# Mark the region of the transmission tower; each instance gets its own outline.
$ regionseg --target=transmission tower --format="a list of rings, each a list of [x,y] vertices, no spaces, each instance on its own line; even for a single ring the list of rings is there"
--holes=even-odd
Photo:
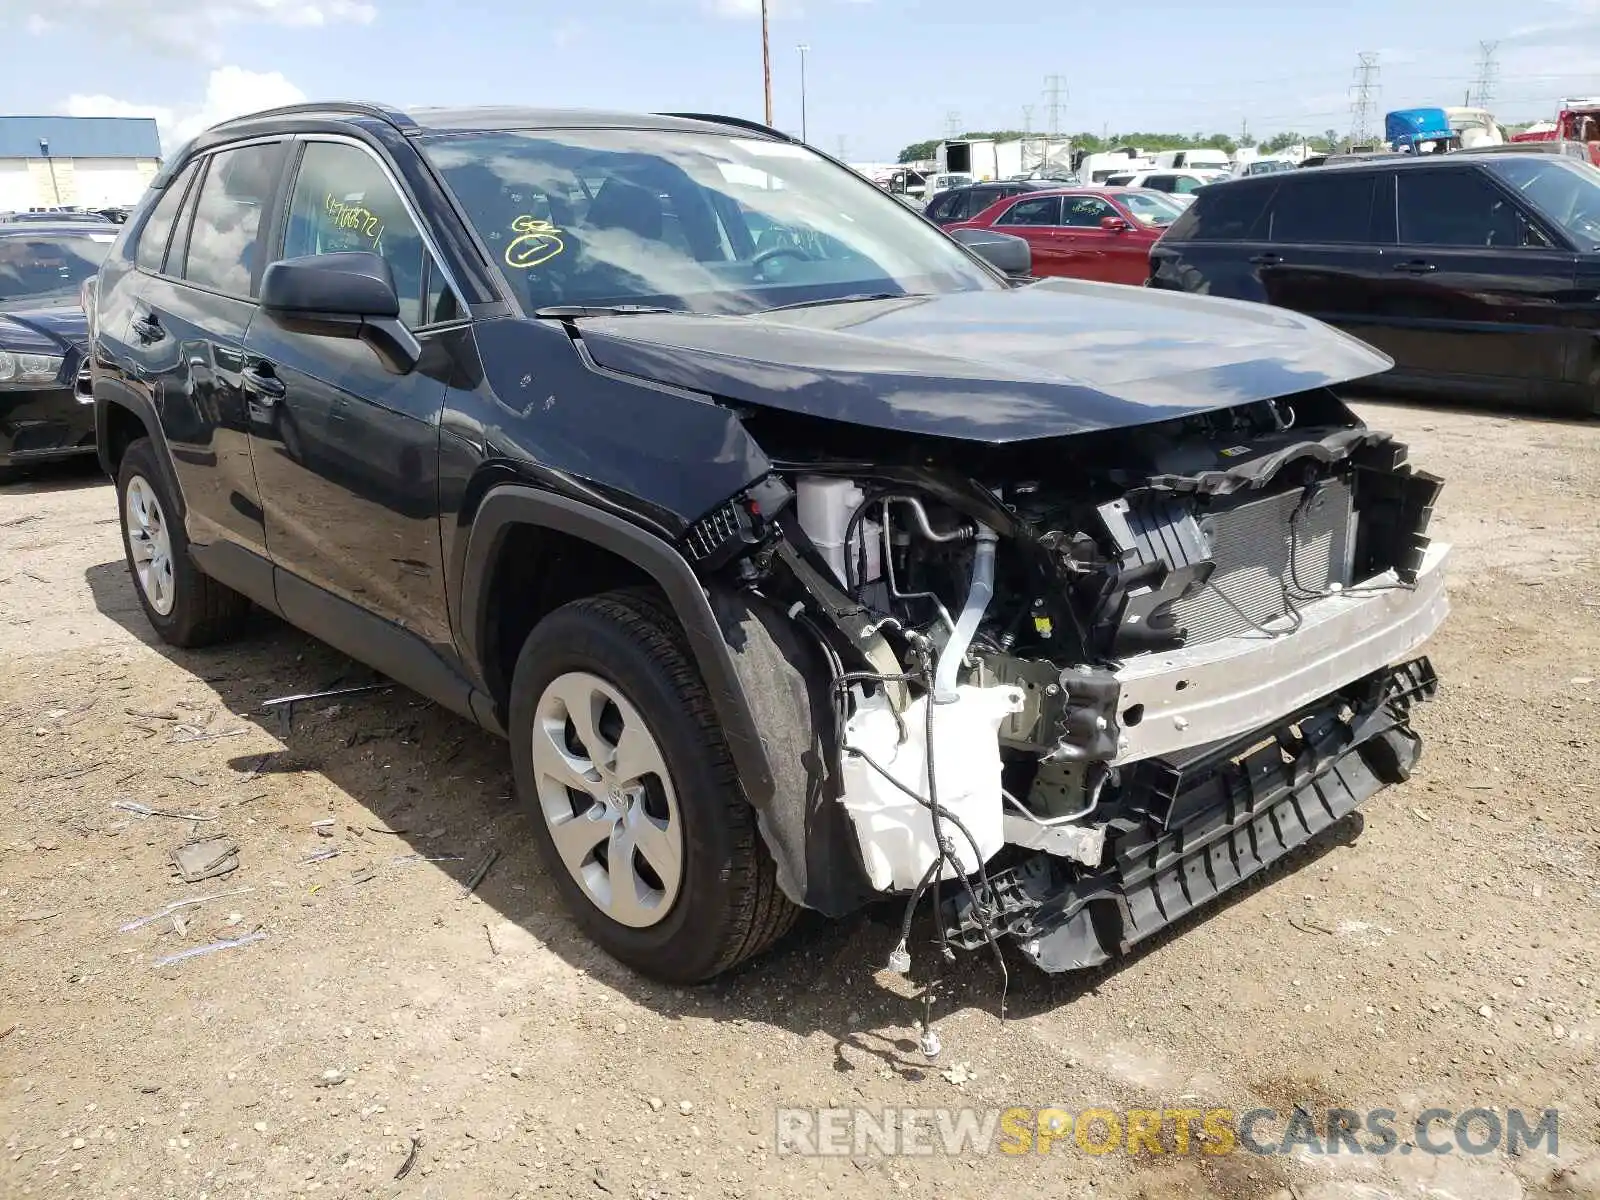
[[[1375,116],[1379,89],[1379,55],[1375,52],[1361,52],[1358,57],[1358,64],[1355,71],[1355,82],[1353,87],[1351,145],[1365,143],[1370,134]]]
[[[1053,74],[1046,77],[1044,94],[1047,99],[1047,109],[1049,116],[1049,131],[1052,138],[1060,137],[1060,119],[1064,105],[1063,98],[1065,94],[1064,79],[1061,75]]]
[[[1477,65],[1478,72],[1474,88],[1477,108],[1487,108],[1492,99],[1498,76],[1499,65],[1496,59],[1498,42],[1482,41],[1480,45],[1480,57]]]
[[[1023,123],[1023,132],[1026,137],[1032,133],[1033,114],[1035,110],[1035,105],[1022,105]]]
[[[946,116],[946,131],[947,139],[957,139],[961,132],[961,118],[958,110],[948,110]]]

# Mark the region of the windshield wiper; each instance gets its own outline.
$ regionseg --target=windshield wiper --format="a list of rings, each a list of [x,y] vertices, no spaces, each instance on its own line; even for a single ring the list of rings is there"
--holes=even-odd
[[[864,293],[800,302],[772,307],[761,311],[771,312],[810,307],[859,302],[920,297],[925,294],[899,292],[901,293]]]
[[[602,316],[652,315],[682,313],[686,311],[652,306],[624,304],[611,306],[565,305],[548,306],[535,310],[533,317],[551,319]]]

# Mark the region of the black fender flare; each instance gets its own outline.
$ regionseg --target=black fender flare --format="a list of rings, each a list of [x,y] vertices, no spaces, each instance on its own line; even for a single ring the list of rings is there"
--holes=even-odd
[[[157,411],[148,398],[127,386],[99,379],[94,385],[96,452],[101,468],[115,482],[117,473],[110,459],[110,409],[114,407],[126,410],[140,421],[153,445],[165,485],[180,507],[180,517],[186,514],[186,502]]]
[[[465,659],[482,673],[485,634],[488,624],[488,575],[510,528],[521,525],[541,527],[582,539],[633,563],[660,586],[685,633],[687,644],[710,694],[747,798],[760,812],[770,803],[774,788],[774,772],[729,646],[702,584],[679,552],[667,541],[618,516],[571,498],[521,484],[503,484],[490,490],[477,509],[468,538],[461,583],[462,644]]]

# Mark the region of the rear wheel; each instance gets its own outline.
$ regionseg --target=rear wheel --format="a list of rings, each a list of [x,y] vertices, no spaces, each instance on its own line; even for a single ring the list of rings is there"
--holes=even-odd
[[[205,575],[193,564],[176,500],[164,483],[151,441],[141,437],[128,446],[119,465],[117,488],[125,552],[135,591],[148,619],[163,640],[179,647],[200,647],[226,640],[236,633],[249,613],[249,599]]]
[[[756,828],[755,815],[742,795],[707,692],[684,648],[675,622],[646,592],[618,591],[568,604],[537,624],[523,647],[513,679],[510,716],[513,762],[518,792],[534,811],[536,836],[556,887],[582,927],[605,951],[644,974],[674,983],[704,980],[763,950],[790,927],[798,910],[777,889],[774,865]]]

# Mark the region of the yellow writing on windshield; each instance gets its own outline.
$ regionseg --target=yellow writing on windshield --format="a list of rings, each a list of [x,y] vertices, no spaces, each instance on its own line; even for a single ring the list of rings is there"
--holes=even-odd
[[[381,239],[384,227],[383,221],[368,209],[358,204],[352,204],[341,200],[330,193],[325,196],[325,211],[332,220],[334,228],[355,232],[368,239],[375,248]]]
[[[565,251],[565,242],[555,226],[548,221],[531,216],[517,216],[511,223],[511,230],[519,235],[507,245],[504,258],[508,266],[519,269],[532,269],[550,260]]]

